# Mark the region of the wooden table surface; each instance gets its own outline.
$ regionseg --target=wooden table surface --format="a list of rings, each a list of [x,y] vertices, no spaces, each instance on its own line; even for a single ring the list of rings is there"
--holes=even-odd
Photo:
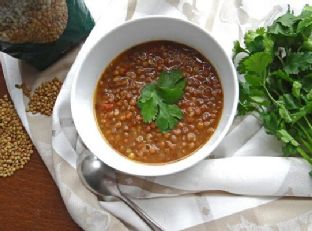
[[[17,171],[13,176],[6,178],[0,178],[0,231],[40,231],[53,231],[57,230],[62,231],[81,231],[82,229],[73,221],[68,213],[57,188],[53,180],[38,153],[35,151],[31,158],[30,162],[26,165],[24,169]],[[7,93],[6,86],[4,82],[2,70],[0,66],[0,97]]]

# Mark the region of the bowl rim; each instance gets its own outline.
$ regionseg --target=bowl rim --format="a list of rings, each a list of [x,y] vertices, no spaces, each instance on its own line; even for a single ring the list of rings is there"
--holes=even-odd
[[[237,75],[236,70],[230,58],[219,43],[210,33],[199,26],[189,21],[183,19],[161,15],[152,15],[130,20],[117,25],[113,28],[102,35],[100,37],[87,51],[81,59],[77,69],[74,74],[71,89],[70,98],[71,112],[75,127],[79,135],[86,146],[91,152],[107,165],[118,171],[123,172],[127,174],[141,176],[162,176],[176,173],[184,170],[190,168],[209,156],[214,149],[218,146],[225,136],[233,122],[235,116],[238,103],[239,91]],[[148,164],[150,163],[137,162],[124,157],[129,160],[129,163],[138,164],[139,166],[151,170],[145,172],[140,169],[135,168],[127,169],[120,169],[117,163],[107,162],[95,153],[95,147],[92,147],[85,141],[83,133],[79,124],[77,105],[74,103],[76,94],[76,88],[80,73],[83,67],[83,65],[86,61],[94,48],[107,36],[113,33],[123,27],[126,27],[131,24],[147,20],[172,20],[178,23],[183,23],[195,28],[203,33],[211,39],[217,45],[219,50],[230,65],[231,76],[234,80],[233,93],[234,97],[232,101],[233,106],[225,123],[224,129],[218,134],[218,136],[214,142],[210,144],[210,149],[206,156],[193,158],[193,161],[186,162],[187,159],[192,156],[196,156],[197,151],[205,146],[209,140],[198,149],[191,154],[180,160],[158,165]],[[220,124],[218,122],[217,128]],[[168,167],[173,165],[175,167]],[[122,155],[119,152],[118,155]]]

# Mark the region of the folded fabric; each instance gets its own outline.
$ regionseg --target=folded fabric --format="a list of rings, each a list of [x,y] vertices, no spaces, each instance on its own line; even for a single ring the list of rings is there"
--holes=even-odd
[[[163,14],[183,18],[196,23],[212,33],[219,41],[230,56],[233,41],[241,38],[246,30],[267,24],[287,9],[286,3],[291,3],[292,7],[299,11],[305,2],[301,1],[263,1],[259,2],[249,1],[193,1],[181,0],[119,1],[104,1],[90,0],[85,2],[98,21],[95,27],[83,46],[70,53],[63,59],[44,72],[37,72],[24,65],[19,65],[18,61],[5,55],[0,56],[8,88],[22,121],[59,188],[65,204],[73,219],[85,230],[148,230],[145,224],[122,202],[98,202],[96,197],[86,190],[79,180],[75,170],[77,157],[83,153],[88,153],[74,126],[70,109],[70,94],[74,73],[91,46],[106,32],[127,19],[140,17],[151,14]],[[218,148],[206,159],[188,170],[172,175],[160,177],[137,177],[116,173],[116,181],[105,183],[110,184],[118,183],[123,193],[136,201],[147,213],[167,230],[181,230],[202,224],[277,200],[282,196],[312,197],[312,182],[308,175],[310,167],[305,161],[299,158],[288,158],[282,157],[280,145],[272,136],[268,136],[254,117],[236,118],[230,131]],[[41,82],[53,77],[66,78],[54,108],[52,126],[50,117],[27,115],[24,108],[27,101],[14,86],[23,82],[34,87]],[[126,226],[121,223],[115,217],[119,218]]]

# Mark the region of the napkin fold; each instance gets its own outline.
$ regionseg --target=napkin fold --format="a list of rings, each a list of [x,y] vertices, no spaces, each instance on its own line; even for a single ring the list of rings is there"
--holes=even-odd
[[[80,139],[74,126],[70,109],[70,93],[74,74],[91,46],[99,39],[101,35],[126,20],[152,14],[164,14],[189,20],[208,30],[221,44],[230,56],[233,40],[242,39],[244,33],[249,29],[268,24],[275,18],[285,12],[288,2],[298,13],[307,1],[274,1],[265,0],[258,2],[247,0],[238,1],[232,0],[207,1],[201,0],[194,1],[182,0],[128,0],[111,1],[97,0],[86,0],[86,3],[97,22],[95,27],[84,44],[68,54],[61,60],[43,72],[38,72],[30,67],[4,54],[0,56],[6,82],[12,99],[26,129],[59,188],[65,204],[73,219],[85,230],[148,230],[147,226],[122,202],[99,202],[95,196],[85,189],[79,180],[75,169],[78,156],[89,152]],[[193,167],[177,174],[159,177],[136,177],[119,173],[112,173],[116,177],[115,181],[105,182],[109,186],[117,183],[124,194],[131,198],[154,219],[167,230],[197,229],[195,227],[248,209],[253,208],[278,200],[281,196],[312,197],[312,182],[308,174],[311,168],[302,158],[288,158],[282,157],[280,144],[273,136],[268,136],[255,118],[251,116],[235,119],[230,131],[220,145],[209,157]],[[65,81],[54,108],[52,119],[46,116],[34,115],[25,112],[27,100],[14,85],[23,83],[34,88],[44,81],[51,79],[55,76]],[[216,226],[213,230],[219,230]]]

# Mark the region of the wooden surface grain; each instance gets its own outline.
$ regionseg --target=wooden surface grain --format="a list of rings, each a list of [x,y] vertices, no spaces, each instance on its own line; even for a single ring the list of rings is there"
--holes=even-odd
[[[53,231],[57,230],[62,231],[82,231],[71,218],[67,211],[57,188],[52,179],[39,154],[35,151],[31,158],[30,162],[25,167],[25,168],[18,171],[12,176],[7,178],[0,178],[0,231],[43,231]],[[2,70],[0,65],[0,97],[7,93],[6,86],[4,82]]]

